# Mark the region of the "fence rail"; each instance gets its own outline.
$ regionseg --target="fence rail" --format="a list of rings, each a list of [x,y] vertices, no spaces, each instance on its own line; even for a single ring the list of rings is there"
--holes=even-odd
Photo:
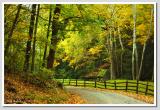
[[[143,81],[143,83],[138,81],[135,82],[126,80],[126,81],[119,82],[117,81],[112,82],[106,81],[90,80],[83,79],[85,80],[79,79],[56,79],[59,81],[62,83],[63,83],[64,86],[79,86],[88,87],[101,88],[105,89],[120,90],[130,91],[134,91],[138,94],[139,93],[144,93],[146,95],[154,95],[154,86],[148,83],[149,82],[144,83]]]

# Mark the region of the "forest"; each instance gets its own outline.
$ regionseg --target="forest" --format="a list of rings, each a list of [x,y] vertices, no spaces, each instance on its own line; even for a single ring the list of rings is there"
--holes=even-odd
[[[105,80],[118,80],[122,79],[144,81],[154,81],[154,4],[4,4],[4,56],[5,80],[10,73],[12,77],[9,77],[5,83],[9,84],[8,80],[15,78],[14,75],[22,76],[27,81],[31,78],[33,84],[36,78],[41,78],[46,80],[68,78],[74,79],[85,78],[95,78],[100,77]]]

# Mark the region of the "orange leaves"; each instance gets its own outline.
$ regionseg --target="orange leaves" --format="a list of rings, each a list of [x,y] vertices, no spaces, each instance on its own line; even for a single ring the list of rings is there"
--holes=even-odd
[[[5,94],[4,92],[5,100],[4,104],[57,104],[79,104],[84,103],[86,102],[82,99],[76,94],[69,94],[67,93],[63,90],[55,87],[54,89],[38,87],[38,86],[31,84],[25,81],[19,75],[11,74],[6,76],[5,77],[5,90],[4,88]],[[8,91],[8,88],[12,88],[10,87],[15,88],[16,92]]]
[[[83,104],[87,102],[83,99],[77,94],[70,94],[70,98],[65,102],[63,103],[66,104]]]

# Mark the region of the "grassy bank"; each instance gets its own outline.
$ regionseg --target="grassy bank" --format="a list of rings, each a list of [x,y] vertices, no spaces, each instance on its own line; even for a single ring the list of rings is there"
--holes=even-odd
[[[116,87],[117,85],[116,89],[119,90],[126,90],[126,81],[128,81],[128,84],[127,91],[136,92],[137,86],[137,81],[135,80],[108,80],[107,82],[106,80],[106,89],[109,89],[114,90],[115,88],[115,81],[116,81]],[[95,87],[95,81],[85,81],[81,79],[78,79],[77,82],[77,86],[82,86],[82,88],[85,84],[85,87]],[[147,81],[139,81],[138,84],[139,82],[138,87],[138,92],[141,94],[145,94],[146,90]],[[66,80],[60,79],[56,79],[61,82],[65,85],[76,86],[76,79],[64,79]],[[147,94],[150,95],[154,95],[154,83],[152,82],[148,82],[148,87]],[[96,84],[96,88],[98,88],[105,89],[105,85],[103,81],[97,81]]]
[[[137,87],[136,82],[138,81],[134,80],[128,80],[128,82],[132,82],[130,83],[128,83],[128,89],[133,89],[131,90],[127,90],[126,92],[125,88],[126,90],[125,86],[126,88],[126,83],[122,83],[125,82],[126,82],[126,80],[108,80],[107,88],[105,88],[104,83],[105,82],[101,82],[97,81],[96,86],[96,88],[95,87],[95,81],[85,81],[85,87],[88,87],[86,88],[90,89],[94,88],[98,90],[101,91],[103,91],[112,92],[124,95],[135,98],[136,99],[143,101],[147,103],[153,104],[154,102],[154,93],[153,91],[149,91],[147,92],[151,94],[149,94],[145,95],[145,93],[141,93],[146,91],[146,86],[147,82],[145,81],[139,81],[140,85],[139,83],[138,90],[141,91],[142,91],[137,94],[136,91],[136,85]],[[60,79],[56,79],[61,82],[66,86],[70,85],[71,86],[76,86],[76,80],[74,79],[68,80],[70,79],[64,79],[66,80]],[[79,86],[84,87],[84,80],[80,79],[78,80],[77,81],[77,86]],[[148,85],[152,85],[147,87],[150,88],[148,89],[154,90],[154,83],[152,82],[148,82]],[[116,81],[117,90],[115,90],[114,83]],[[122,87],[119,86],[124,86]],[[120,90],[117,89],[122,89]]]

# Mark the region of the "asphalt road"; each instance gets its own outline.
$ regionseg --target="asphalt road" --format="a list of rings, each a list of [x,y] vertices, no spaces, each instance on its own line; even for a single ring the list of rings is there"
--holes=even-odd
[[[115,93],[104,91],[100,91],[93,88],[76,87],[71,86],[67,86],[65,87],[66,91],[73,93],[79,94],[82,98],[86,100],[87,104],[148,104],[144,102],[143,102],[127,96]]]

